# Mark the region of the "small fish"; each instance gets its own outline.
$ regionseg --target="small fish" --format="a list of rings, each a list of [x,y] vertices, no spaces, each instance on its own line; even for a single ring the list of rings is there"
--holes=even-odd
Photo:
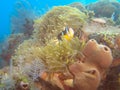
[[[59,39],[57,40],[62,40],[62,38],[66,38],[64,39],[69,40],[73,38],[74,34],[74,30],[73,29],[66,26],[64,30],[65,31],[63,31],[59,34],[58,34],[57,38]]]
[[[92,21],[96,23],[102,24],[106,24],[106,20],[105,20],[102,18],[93,18]]]

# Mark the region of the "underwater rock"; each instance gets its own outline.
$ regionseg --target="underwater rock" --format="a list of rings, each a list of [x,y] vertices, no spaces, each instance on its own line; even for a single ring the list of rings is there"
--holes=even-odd
[[[70,4],[69,5],[69,6],[74,7],[78,9],[83,12],[87,11],[86,10],[83,4],[82,6],[82,3],[76,2],[75,2]]]
[[[30,90],[30,88],[29,83],[26,83],[22,81],[16,85],[16,89],[14,90]]]
[[[110,18],[114,11],[115,11],[116,7],[109,2],[107,3],[103,1],[104,2],[99,2],[90,4],[86,6],[87,9],[92,10],[95,12],[95,16],[98,17],[106,17]]]
[[[115,41],[116,46],[120,51],[120,35],[117,35]]]
[[[86,8],[89,10],[93,10],[95,14],[95,17],[105,17],[113,19],[112,20],[117,22],[117,21],[119,17],[120,13],[119,9],[120,11],[120,3],[116,2],[112,1],[114,2],[107,1],[107,2],[103,0],[104,1],[98,1],[98,2],[87,5]],[[118,23],[115,24],[118,25]]]
[[[120,57],[118,58],[113,60],[113,63],[112,63],[111,67],[116,67],[120,65]]]
[[[105,80],[103,81],[98,90],[120,90],[120,80],[119,82],[120,75],[119,77],[120,73],[120,63],[119,65],[112,67],[110,67],[110,68],[107,75]],[[120,61],[119,59],[118,61]],[[117,64],[117,63],[116,62],[116,64]]]
[[[36,86],[40,89],[38,90],[61,90],[61,88],[60,88],[56,85],[51,84],[50,82],[46,81],[41,78],[38,78],[38,80],[40,80],[35,82]]]
[[[68,5],[69,6],[70,6],[78,9],[82,12],[86,14],[89,18],[90,20],[93,16],[94,18],[95,13],[92,11],[86,9],[84,5],[81,4],[83,3],[75,2]]]
[[[112,51],[114,59],[119,59],[120,57],[120,51],[117,47],[116,49],[113,49]]]

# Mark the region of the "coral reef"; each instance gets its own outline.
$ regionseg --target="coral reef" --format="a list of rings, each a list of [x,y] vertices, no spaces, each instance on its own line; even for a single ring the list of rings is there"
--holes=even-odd
[[[114,2],[106,1],[108,2],[104,1],[98,1],[98,2],[87,5],[86,8],[89,10],[93,10],[95,14],[95,17],[103,17],[112,18],[116,23],[116,25],[120,25],[119,24],[118,22],[117,24],[120,13],[119,8],[120,10],[120,6],[119,2]]]
[[[120,60],[120,34],[119,27],[115,27],[114,25],[119,23],[119,14],[120,14],[119,10],[120,8],[118,2],[111,2],[107,1],[107,3],[99,0],[99,2],[88,5],[85,7],[79,3],[74,3],[67,6],[58,6],[54,7],[45,14],[37,19],[33,21],[34,17],[28,17],[28,13],[24,11],[20,13],[18,9],[18,14],[14,14],[19,16],[23,19],[21,20],[18,19],[20,18],[12,17],[12,33],[18,33],[16,34],[12,34],[9,39],[5,47],[1,51],[0,58],[7,61],[11,60],[10,63],[10,67],[6,67],[7,69],[3,68],[0,72],[1,73],[0,82],[0,89],[26,90],[38,90],[36,89],[45,90],[103,90],[110,90],[110,87],[116,90],[120,89],[119,85],[120,83],[119,78],[120,72],[119,74]],[[65,35],[72,33],[72,37],[66,39]],[[68,31],[63,35],[64,30],[67,26]],[[21,25],[14,25],[18,21]],[[59,34],[62,35],[60,40],[57,36],[60,35]],[[25,17],[21,17],[24,13]],[[23,32],[19,35],[18,32]],[[118,85],[115,87],[111,85]],[[19,28],[17,32],[16,28]],[[20,3],[20,8],[22,8],[21,5]],[[115,82],[110,82],[113,80]],[[95,18],[94,16],[95,13]]]
[[[87,15],[90,20],[95,14],[94,12],[86,9],[84,5],[81,4],[83,3],[75,2],[68,5],[69,6],[79,9],[79,10]]]
[[[86,6],[89,10],[93,10],[95,12],[95,16],[98,17],[106,17],[110,18],[112,14],[115,10],[116,9],[115,6],[114,6],[109,2],[110,3],[102,2],[98,2],[96,3],[91,4],[87,6]],[[101,8],[102,8],[102,9],[101,10]]]

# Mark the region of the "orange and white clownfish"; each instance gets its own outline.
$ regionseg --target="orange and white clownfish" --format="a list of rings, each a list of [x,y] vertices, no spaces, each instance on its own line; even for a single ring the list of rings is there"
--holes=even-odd
[[[57,38],[59,39],[57,40],[62,40],[64,38],[67,40],[71,40],[73,38],[74,34],[74,30],[72,28],[66,27],[65,28],[63,32],[62,30],[62,32],[58,34]]]

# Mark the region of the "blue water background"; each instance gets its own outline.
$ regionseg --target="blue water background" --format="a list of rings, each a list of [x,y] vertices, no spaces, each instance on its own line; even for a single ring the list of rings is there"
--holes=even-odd
[[[14,6],[17,1],[20,1],[18,0],[0,0],[0,42],[6,38],[11,32],[10,22],[10,18],[15,7]],[[32,8],[36,8],[41,10],[42,11],[49,7],[50,8],[53,6],[64,5],[69,4],[73,2],[80,2],[84,4],[87,4],[98,1],[99,0],[22,0],[26,2],[26,1],[30,3],[32,7]]]

